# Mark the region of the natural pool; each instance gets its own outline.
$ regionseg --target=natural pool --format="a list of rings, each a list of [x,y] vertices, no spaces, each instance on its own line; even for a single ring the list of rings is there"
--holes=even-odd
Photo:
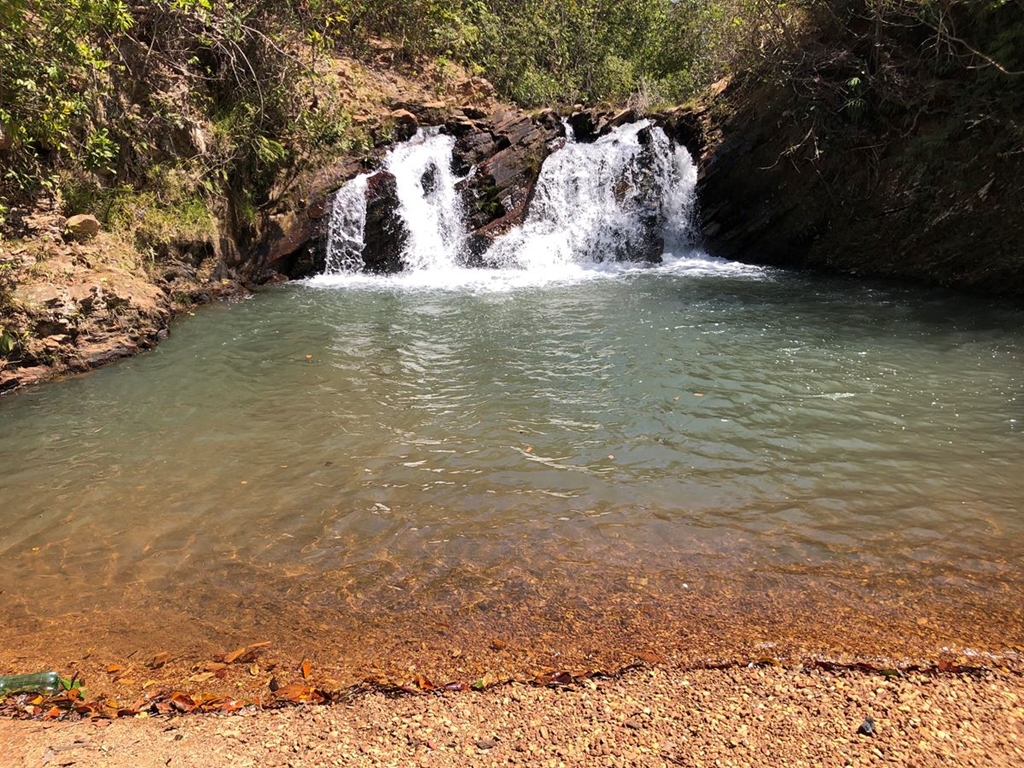
[[[158,350],[91,374],[0,400],[0,627],[0,643],[10,658],[39,660],[179,648],[184,652],[266,639],[354,670],[378,663],[405,670],[410,657],[447,670],[498,664],[486,654],[507,647],[505,666],[618,663],[637,650],[701,660],[786,653],[933,654],[944,648],[1007,653],[1020,643],[1024,537],[1024,312],[973,297],[796,275],[707,260],[696,255],[653,268],[566,267],[544,273],[459,269],[394,278],[338,277],[268,289],[249,301],[206,308],[181,321]]]

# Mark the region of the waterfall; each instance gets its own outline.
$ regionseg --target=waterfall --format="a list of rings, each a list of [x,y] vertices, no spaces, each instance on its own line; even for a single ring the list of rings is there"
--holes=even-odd
[[[563,264],[626,260],[658,261],[667,244],[676,247],[687,241],[696,180],[694,164],[684,148],[675,148],[662,130],[645,121],[616,129],[592,144],[576,143],[570,133],[565,147],[548,157],[541,170],[532,204],[524,225],[496,240],[483,259],[494,266],[539,269]]]
[[[333,274],[359,271],[362,267],[362,253],[364,245],[364,232],[367,211],[366,198],[368,183],[368,175],[364,174],[356,177],[339,189],[334,201],[329,222],[326,261],[326,273]]]
[[[697,172],[686,149],[674,145],[661,128],[644,121],[617,128],[593,143],[578,143],[569,129],[565,146],[548,156],[541,169],[525,223],[496,238],[481,259],[486,266],[537,273],[566,265],[621,261],[660,262],[662,254],[689,245]],[[465,264],[467,236],[458,179],[451,167],[455,138],[428,128],[390,150],[378,174],[388,174],[394,188],[393,208],[405,233],[399,262],[406,272],[441,273]],[[328,275],[362,271],[370,175],[359,176],[338,190],[331,213],[326,265]]]
[[[386,161],[386,169],[395,176],[400,204],[399,213],[410,237],[402,255],[403,266],[408,270],[441,269],[455,266],[461,261],[466,237],[461,198],[456,189],[457,180],[451,168],[452,154],[455,143],[454,137],[442,134],[436,129],[421,130],[410,140],[395,147],[388,155]]]

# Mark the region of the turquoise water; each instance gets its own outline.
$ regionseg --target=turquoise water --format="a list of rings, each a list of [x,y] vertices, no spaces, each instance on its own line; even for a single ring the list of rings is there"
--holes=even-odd
[[[494,272],[400,279],[343,278],[269,288],[250,300],[206,308],[176,324],[172,336],[155,351],[90,374],[0,400],[0,554],[7,615],[44,603],[50,612],[127,610],[188,600],[192,616],[220,612],[226,600],[248,595],[250,617],[279,616],[294,601],[326,611],[399,610],[429,602],[465,606],[497,593],[510,602],[530,595],[534,584],[581,593],[580,572],[603,591],[602,574],[680,574],[679,592],[752,571],[798,593],[808,580],[860,573],[836,594],[860,601],[868,579],[895,577],[934,590],[935,601],[968,592],[984,606],[1018,598],[1024,542],[1024,311],[972,297],[815,278],[696,260],[652,270],[573,269],[539,279]]]

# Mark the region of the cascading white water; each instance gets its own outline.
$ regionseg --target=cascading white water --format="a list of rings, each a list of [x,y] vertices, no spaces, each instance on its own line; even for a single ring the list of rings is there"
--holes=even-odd
[[[696,169],[686,149],[674,146],[661,128],[644,121],[620,127],[593,143],[577,143],[568,125],[566,145],[545,159],[525,224],[498,238],[483,256],[483,262],[493,267],[538,274],[565,266],[615,260],[658,260],[662,251],[677,252],[689,244],[691,218],[695,199]],[[383,168],[395,177],[400,215],[407,237],[400,261],[407,272],[442,274],[463,265],[467,239],[461,200],[451,162],[455,139],[430,128],[390,150]],[[367,185],[371,175],[357,177],[339,190],[331,216],[326,273],[334,275],[361,271],[367,213]]]
[[[466,239],[461,197],[455,188],[459,180],[450,168],[455,138],[440,133],[438,129],[419,130],[412,139],[393,148],[385,158],[384,169],[395,177],[399,206],[398,212],[408,236],[401,258],[404,269],[411,271],[451,268],[462,261]],[[329,225],[325,273],[336,275],[361,271],[363,267],[368,185],[373,174],[363,174],[343,185],[336,194]]]
[[[461,260],[466,238],[461,197],[456,189],[457,179],[451,169],[452,154],[455,143],[454,137],[439,133],[438,129],[419,130],[411,140],[395,147],[389,154],[386,161],[386,169],[395,176],[400,205],[399,212],[408,232],[408,240],[401,260],[407,270],[442,269],[457,265]]]
[[[369,176],[364,174],[356,177],[339,189],[335,198],[329,223],[325,271],[329,274],[339,274],[359,271],[363,267],[362,256],[367,209],[366,196]]]
[[[539,269],[570,263],[598,262],[618,258],[631,259],[636,251],[649,247],[652,238],[664,239],[665,246],[678,247],[687,241],[697,173],[686,149],[674,147],[663,131],[646,121],[618,128],[591,144],[576,143],[570,133],[565,147],[548,157],[543,166],[527,219],[522,227],[511,231],[495,241],[483,259],[494,266]]]

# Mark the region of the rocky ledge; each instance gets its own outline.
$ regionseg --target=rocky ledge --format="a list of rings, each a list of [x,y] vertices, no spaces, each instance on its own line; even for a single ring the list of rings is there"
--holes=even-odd
[[[34,211],[27,217],[25,231],[32,235],[13,248],[0,244],[0,276],[7,277],[1,288],[4,310],[0,317],[0,394],[64,375],[83,372],[154,346],[166,334],[173,315],[192,306],[242,291],[238,282],[216,277],[219,262],[212,242],[170,244],[159,269],[140,263],[139,254],[120,240],[101,231],[95,219],[80,216],[67,220],[52,211]]]

